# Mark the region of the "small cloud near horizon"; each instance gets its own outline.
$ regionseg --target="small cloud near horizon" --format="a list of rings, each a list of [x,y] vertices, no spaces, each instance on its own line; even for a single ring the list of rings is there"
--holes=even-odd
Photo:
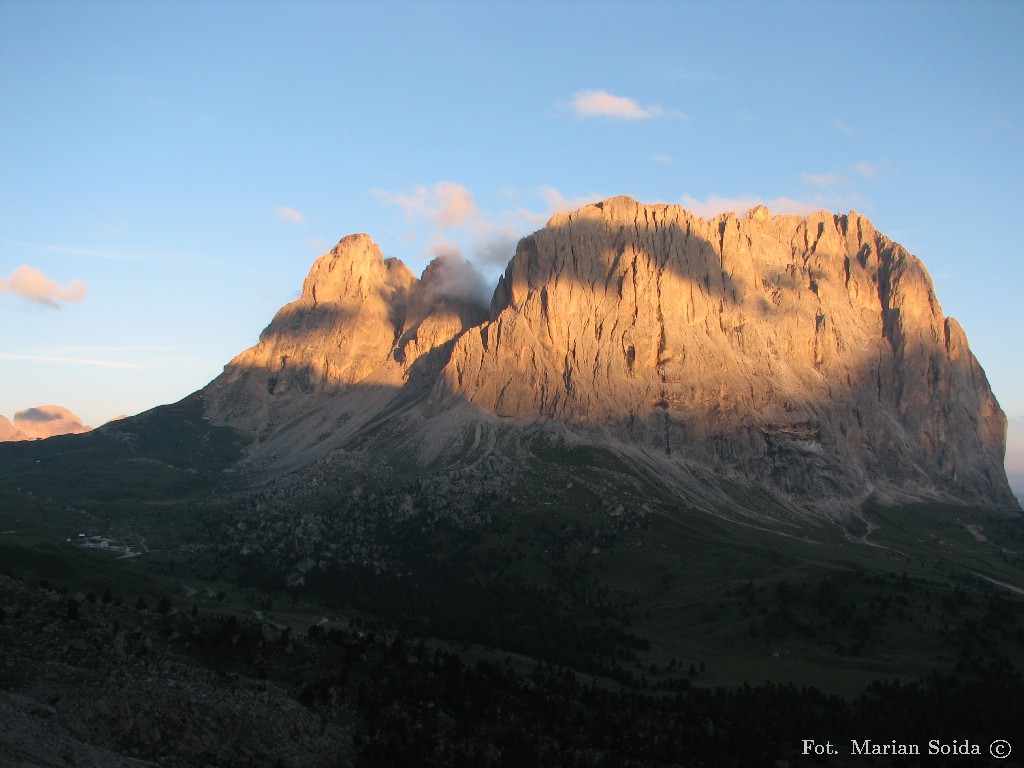
[[[291,223],[302,225],[306,223],[306,220],[302,213],[295,209],[287,206],[280,206],[275,208],[275,212],[279,220]]]
[[[6,278],[0,277],[0,294],[10,293],[18,295],[30,301],[58,310],[63,302],[76,302],[84,300],[86,293],[86,284],[79,280],[73,280],[63,287],[36,268],[21,264]]]
[[[686,119],[685,115],[677,110],[666,111],[659,105],[643,106],[633,98],[615,95],[603,90],[584,90],[574,94],[571,102],[574,116],[578,118],[608,118],[620,120],[642,120],[666,116]]]

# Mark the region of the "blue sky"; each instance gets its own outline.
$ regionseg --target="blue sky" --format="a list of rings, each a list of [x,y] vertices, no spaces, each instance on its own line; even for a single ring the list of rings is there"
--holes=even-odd
[[[313,260],[346,234],[364,231],[418,272],[438,249],[457,247],[494,278],[520,236],[539,227],[555,209],[625,193],[645,202],[676,202],[707,215],[764,202],[777,212],[856,209],[926,262],[945,312],[959,318],[1011,422],[1010,470],[1024,489],[1024,304],[1019,227],[1024,171],[1024,4],[1013,2],[562,2],[411,3],[73,2],[1,0],[0,28],[0,415],[46,403],[65,405],[92,424],[178,399],[208,383],[236,353],[253,344],[278,307],[295,297]]]

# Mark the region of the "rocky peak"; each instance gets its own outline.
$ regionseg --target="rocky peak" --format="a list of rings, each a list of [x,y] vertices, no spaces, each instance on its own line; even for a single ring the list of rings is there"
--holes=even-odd
[[[400,393],[410,378],[441,367],[445,361],[438,357],[467,326],[482,322],[488,317],[480,297],[480,278],[469,263],[452,256],[437,257],[427,268],[421,281],[398,259],[384,258],[378,246],[365,233],[347,236],[314,263],[305,280],[300,298],[282,308],[262,333],[258,344],[237,356],[203,392],[208,414],[219,422],[274,439],[279,423],[302,423],[322,436],[325,411],[356,426],[360,420],[349,418],[354,410],[362,419]],[[316,439],[299,433],[281,441],[291,446]]]
[[[1002,468],[1006,421],[958,326],[943,316],[930,277],[918,259],[882,235],[861,215],[772,216],[763,205],[742,218],[726,213],[708,222],[674,205],[644,205],[624,196],[553,217],[546,227],[522,240],[495,294],[490,322],[458,340],[434,397],[435,404],[467,400],[484,411],[522,423],[551,419],[592,429],[660,454],[658,461],[745,477],[795,498],[860,498],[872,492],[891,498],[942,495],[1014,507]]]

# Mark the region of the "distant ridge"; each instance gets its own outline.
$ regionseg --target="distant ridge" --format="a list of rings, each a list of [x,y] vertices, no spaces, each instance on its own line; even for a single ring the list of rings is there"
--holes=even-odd
[[[0,415],[0,441],[13,441],[36,440],[64,434],[79,434],[89,431],[93,428],[83,424],[80,418],[64,407],[55,405],[42,405],[17,412],[12,421]]]

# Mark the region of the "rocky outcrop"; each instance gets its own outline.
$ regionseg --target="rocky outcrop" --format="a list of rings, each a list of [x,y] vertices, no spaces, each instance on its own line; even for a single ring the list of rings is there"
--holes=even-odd
[[[91,427],[83,424],[80,418],[65,407],[54,405],[42,405],[17,412],[12,421],[0,415],[0,441],[13,441],[36,440],[64,434],[79,434],[89,431]]]
[[[930,277],[921,262],[859,215],[774,216],[764,207],[705,221],[674,205],[643,205],[622,196],[554,217],[545,228],[523,239],[494,292],[488,320],[470,300],[433,292],[453,263],[435,262],[419,282],[402,264],[384,259],[365,235],[347,238],[314,265],[300,299],[280,311],[257,346],[236,358],[206,393],[210,414],[275,433],[287,412],[292,420],[324,408],[324,394],[335,413],[350,409],[329,428],[331,446],[359,445],[357,425],[386,424],[408,444],[462,441],[475,430],[474,444],[501,451],[500,442],[480,438],[554,425],[578,442],[604,445],[626,453],[693,500],[703,486],[727,483],[754,491],[741,506],[756,508],[758,494],[795,508],[850,509],[871,495],[882,500],[939,499],[1017,508],[1002,467],[1006,421],[958,323],[942,314]]]
[[[157,766],[180,768],[208,765],[342,766],[351,748],[351,715],[331,722],[301,703],[283,680],[267,681],[267,666],[316,652],[297,639],[287,646],[279,632],[277,642],[266,640],[267,624],[223,623],[214,612],[160,611],[132,607],[119,599],[107,605],[93,594],[61,594],[0,574],[0,765],[22,767],[86,766],[90,768]],[[318,657],[306,659],[309,668],[318,668]]]

